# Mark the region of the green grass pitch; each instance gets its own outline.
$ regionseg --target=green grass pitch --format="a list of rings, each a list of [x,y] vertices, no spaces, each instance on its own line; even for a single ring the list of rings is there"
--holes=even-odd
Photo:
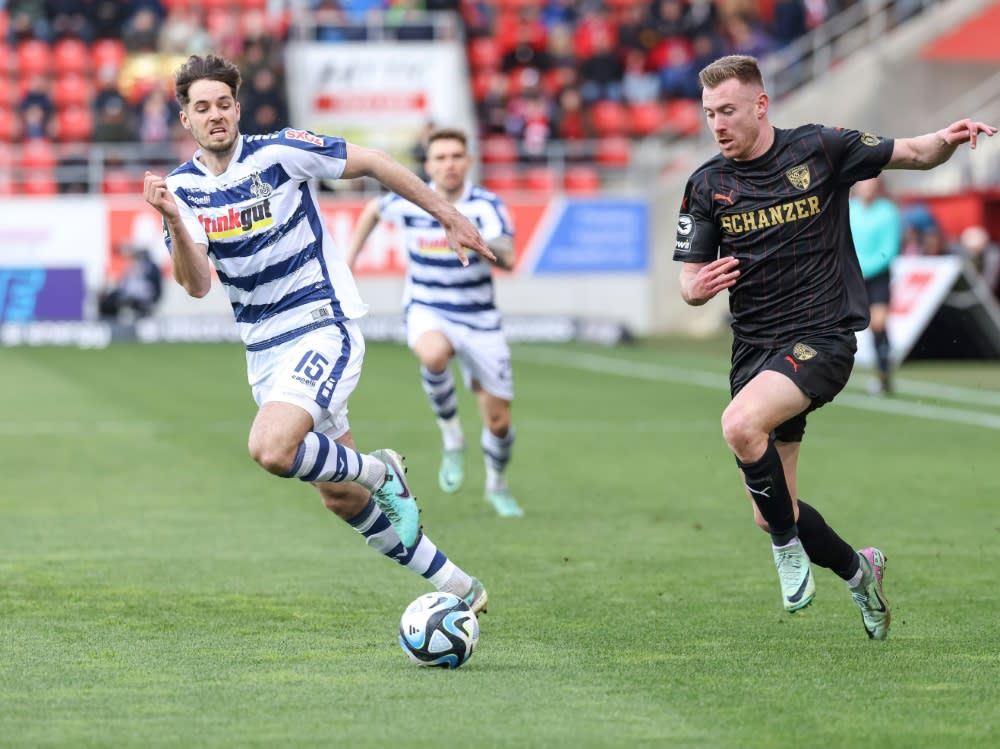
[[[350,418],[360,448],[394,447],[406,455],[427,532],[452,559],[487,583],[491,599],[477,653],[454,673],[412,666],[395,642],[399,614],[427,583],[366,548],[355,533],[325,510],[311,487],[265,475],[246,455],[246,434],[254,412],[238,345],[117,346],[104,351],[7,349],[0,355],[0,747],[178,747],[597,747],[973,749],[1000,745],[1000,478],[1000,366],[996,363],[912,363],[901,368],[899,397],[880,400],[863,395],[863,372],[835,404],[811,416],[800,467],[800,490],[854,546],[879,545],[888,555],[887,593],[895,611],[890,640],[870,643],[841,580],[817,568],[817,601],[801,615],[784,615],[766,536],[757,530],[718,425],[726,393],[727,342],[667,340],[623,348],[525,345],[514,347],[517,443],[509,480],[527,516],[499,520],[484,501],[475,404],[463,391],[460,403],[469,444],[466,488],[450,497],[435,488],[439,437],[418,382],[415,361],[403,346],[372,343]]]

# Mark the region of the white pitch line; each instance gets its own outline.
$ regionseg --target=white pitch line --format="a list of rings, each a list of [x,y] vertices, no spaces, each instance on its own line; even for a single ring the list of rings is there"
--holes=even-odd
[[[662,381],[728,391],[729,384],[726,376],[704,371],[652,364],[590,354],[572,354],[531,351],[520,355],[530,361],[575,369],[613,374],[629,378]],[[847,392],[837,396],[836,404],[866,411],[886,413],[902,416],[962,424],[1000,430],[1000,415],[943,406],[915,403],[911,401],[857,395]],[[982,391],[950,386],[937,386],[932,383],[907,382],[906,388],[898,388],[903,392],[985,406],[1000,404],[1000,393],[986,390]],[[983,397],[978,400],[972,398],[977,392]]]

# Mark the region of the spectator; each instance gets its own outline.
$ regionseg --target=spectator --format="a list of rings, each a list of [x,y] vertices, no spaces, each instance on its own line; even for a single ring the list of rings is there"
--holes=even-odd
[[[635,49],[631,49],[626,52],[622,84],[622,94],[625,100],[630,103],[638,103],[654,101],[659,98],[660,80],[657,74],[648,70],[646,66],[646,57],[644,53]]]
[[[968,227],[961,232],[956,252],[968,260],[986,284],[994,296],[1000,298],[1000,247],[990,238],[989,234],[985,228],[977,225]]]
[[[580,64],[581,93],[585,102],[589,104],[599,100],[621,101],[622,97],[622,82],[624,71],[623,66],[614,48],[614,38],[595,28],[591,40],[594,53]]]
[[[90,3],[83,0],[46,0],[46,15],[49,20],[54,40],[66,38],[81,39],[88,42],[92,40],[93,29],[87,17]]]
[[[98,114],[93,133],[93,141],[99,143],[132,143],[138,140],[138,134],[131,124],[128,112],[122,101],[110,98]]]
[[[160,268],[154,263],[146,248],[126,246],[121,248],[121,252],[129,258],[126,268],[117,284],[99,295],[98,304],[99,314],[102,319],[114,320],[129,319],[140,319],[151,315],[162,295],[162,276]]]
[[[922,232],[921,241],[921,251],[924,256],[944,256],[950,254],[946,240],[943,232],[939,226],[935,224],[928,227]]]
[[[288,116],[287,103],[283,91],[273,70],[268,67],[259,67],[248,81],[248,85],[241,92],[242,120],[243,131],[248,134],[262,134],[277,131],[288,125]]]
[[[122,31],[121,38],[127,50],[132,53],[143,52],[158,52],[158,31],[159,19],[154,10],[148,7],[142,7],[127,21]]]
[[[172,122],[177,116],[177,109],[172,106],[162,86],[156,86],[144,99],[141,104],[138,119],[138,128],[139,138],[142,143],[167,143],[170,139],[170,127]]]
[[[186,7],[179,5],[173,5],[170,10],[159,31],[157,44],[160,52],[169,55],[181,55],[200,54],[210,50],[213,44],[210,36],[204,26],[198,22],[196,14]]]

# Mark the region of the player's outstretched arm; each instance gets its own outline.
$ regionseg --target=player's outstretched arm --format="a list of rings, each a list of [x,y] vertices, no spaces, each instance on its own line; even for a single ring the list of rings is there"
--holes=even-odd
[[[910,138],[895,139],[893,154],[885,168],[892,169],[904,169],[929,170],[947,161],[961,144],[968,143],[972,149],[976,148],[978,136],[982,134],[991,137],[997,132],[997,128],[987,124],[966,118],[955,122],[936,132]]]
[[[449,246],[459,257],[464,265],[469,262],[465,250],[471,250],[493,262],[495,257],[474,225],[449,202],[430,188],[412,172],[383,152],[348,143],[346,163],[342,178],[349,179],[365,176],[372,177],[397,194],[421,207],[437,219],[445,230]]]
[[[740,273],[737,267],[739,262],[736,257],[724,257],[708,263],[683,263],[680,278],[681,294],[685,302],[693,306],[699,306],[706,303],[722,290],[730,288],[736,283]]]
[[[381,198],[374,198],[367,203],[354,227],[349,242],[346,259],[348,266],[352,268],[366,241],[380,220],[380,211]]]
[[[163,177],[147,171],[144,177],[144,199],[160,213],[172,241],[171,258],[174,278],[192,297],[203,298],[211,288],[211,270],[206,245],[194,243],[181,218],[179,208]]]

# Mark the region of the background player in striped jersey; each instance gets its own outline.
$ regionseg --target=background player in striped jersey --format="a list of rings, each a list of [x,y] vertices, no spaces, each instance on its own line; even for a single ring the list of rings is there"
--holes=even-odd
[[[225,58],[191,56],[174,77],[181,121],[200,147],[192,159],[165,177],[146,172],[143,197],[162,215],[175,278],[192,297],[203,297],[211,290],[213,265],[228,294],[247,353],[248,378],[259,409],[249,434],[249,451],[256,463],[275,475],[311,482],[317,487],[327,508],[352,525],[373,548],[430,581],[437,588],[463,597],[477,613],[485,608],[488,595],[480,582],[456,566],[421,531],[415,500],[406,481],[401,456],[388,448],[368,454],[357,451],[348,421],[348,399],[359,381],[365,347],[356,319],[367,312],[341,250],[335,246],[319,213],[313,179],[371,177],[423,207],[445,227],[448,248],[468,263],[464,248],[494,258],[473,224],[408,170],[382,153],[350,144],[339,138],[290,129],[265,135],[245,136],[239,133],[239,69]]]
[[[883,168],[929,169],[945,162],[963,142],[975,147],[979,134],[994,135],[997,128],[964,118],[934,133],[894,140],[852,130],[809,125],[787,130],[773,127],[768,120],[768,98],[756,59],[737,55],[718,59],[700,71],[703,107],[720,153],[700,167],[689,179],[681,205],[674,259],[683,262],[679,283],[685,302],[699,306],[728,288],[734,337],[730,378],[732,399],[722,416],[723,436],[735,456],[754,506],[756,522],[770,533],[785,609],[793,613],[811,603],[815,589],[809,561],[831,569],[846,581],[870,639],[886,638],[891,617],[881,584],[886,557],[872,546],[856,552],[828,526],[819,511],[797,498],[797,462],[808,413],[833,399],[846,384],[855,360],[856,332],[869,325],[868,301],[849,226],[848,197],[852,183],[876,176]]]
[[[523,512],[510,491],[504,474],[510,459],[515,435],[510,423],[513,388],[510,354],[495,304],[491,266],[475,256],[464,266],[448,250],[444,228],[420,206],[395,192],[371,201],[362,212],[350,242],[348,261],[351,265],[380,219],[396,225],[403,236],[408,256],[408,269],[404,297],[408,344],[420,361],[422,384],[442,432],[443,450],[438,483],[446,493],[458,492],[464,477],[464,437],[457,411],[457,401],[450,363],[454,356],[458,358],[466,386],[476,394],[483,425],[480,438],[486,466],[485,496],[500,516],[521,516]],[[428,136],[425,168],[434,190],[476,224],[495,257],[494,263],[505,270],[514,267],[513,227],[506,207],[496,195],[466,180],[471,164],[465,132],[454,129],[437,129]]]

